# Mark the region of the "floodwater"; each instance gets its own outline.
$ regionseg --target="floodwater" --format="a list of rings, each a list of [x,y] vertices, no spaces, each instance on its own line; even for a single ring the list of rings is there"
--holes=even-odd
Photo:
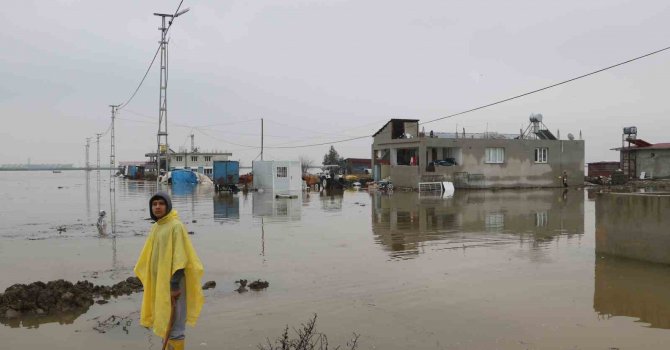
[[[205,291],[206,303],[197,327],[187,329],[187,347],[207,349],[256,349],[259,344],[279,336],[285,326],[298,326],[317,313],[317,329],[327,334],[331,345],[344,344],[354,332],[360,334],[359,349],[663,349],[670,341],[670,267],[595,256],[595,205],[582,190],[457,191],[453,199],[397,192],[392,195],[351,191],[329,195],[312,192],[295,199],[275,199],[269,193],[217,194],[208,186],[171,188],[175,205],[206,268],[203,281],[216,280],[217,288]],[[115,230],[115,235],[99,236],[96,224],[98,209],[110,210],[109,172],[102,172],[99,197],[96,174],[76,171],[55,174],[48,172],[0,172],[0,290],[15,284],[63,278],[72,281],[88,279],[97,284],[112,284],[130,276],[150,225],[147,200],[156,189],[156,183],[116,179],[116,224],[108,223],[107,231]],[[0,349],[119,349],[159,349],[159,339],[138,324],[140,293],[65,315],[0,322]],[[266,291],[237,294],[235,279],[264,279],[271,283]]]

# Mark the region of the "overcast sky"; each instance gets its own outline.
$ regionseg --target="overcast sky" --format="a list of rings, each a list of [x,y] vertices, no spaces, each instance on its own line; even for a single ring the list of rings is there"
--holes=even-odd
[[[190,133],[201,150],[228,150],[246,166],[260,153],[260,117],[265,119],[265,146],[319,144],[373,133],[392,117],[428,120],[476,107],[605,67],[670,45],[668,37],[669,1],[524,1],[183,1],[191,11],[176,20],[169,34],[168,132],[171,148],[190,147]],[[3,1],[0,17],[0,119],[0,163],[84,163],[86,138],[105,131],[112,120],[109,105],[126,102],[142,77],[158,45],[160,20],[153,12],[174,13],[179,0],[147,1],[126,0],[106,1]],[[570,132],[586,139],[586,161],[618,160],[617,152],[608,150],[621,144],[621,127],[637,125],[640,137],[650,142],[670,142],[669,93],[670,55],[670,50],[578,81],[491,108],[425,125],[426,130],[479,132],[490,131],[513,133],[526,127],[530,113],[542,113],[548,128],[564,137]],[[116,125],[117,161],[143,160],[145,153],[157,149],[159,64],[155,64],[137,96],[120,113]],[[305,148],[265,150],[265,159],[296,159],[303,154],[319,164],[330,145]],[[333,144],[342,157],[370,157],[371,137],[356,141]],[[101,138],[101,163],[109,163],[110,137]],[[91,162],[95,162],[95,145],[92,141]]]

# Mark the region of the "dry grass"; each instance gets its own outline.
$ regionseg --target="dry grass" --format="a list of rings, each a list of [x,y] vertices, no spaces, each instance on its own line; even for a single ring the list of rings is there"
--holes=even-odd
[[[267,344],[258,346],[259,350],[330,350],[326,334],[317,332],[315,326],[317,317],[316,313],[313,318],[306,323],[302,324],[300,328],[293,328],[295,335],[293,338],[289,336],[289,329],[288,325],[281,336],[274,341],[274,345],[269,339],[266,340]],[[332,349],[335,350],[344,349],[353,350],[357,349],[359,335],[354,332],[352,340],[348,341],[345,348],[338,346]]]

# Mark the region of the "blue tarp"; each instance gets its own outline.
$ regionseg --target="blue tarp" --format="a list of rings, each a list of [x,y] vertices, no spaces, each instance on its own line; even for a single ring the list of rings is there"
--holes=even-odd
[[[178,184],[197,184],[198,180],[197,175],[193,172],[189,170],[173,170],[171,174],[172,183],[173,185]]]

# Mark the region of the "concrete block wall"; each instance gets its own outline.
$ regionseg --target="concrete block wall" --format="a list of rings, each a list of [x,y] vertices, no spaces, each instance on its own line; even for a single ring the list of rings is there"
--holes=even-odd
[[[601,193],[596,198],[596,254],[607,254],[657,263],[670,264],[670,211],[670,193]]]

